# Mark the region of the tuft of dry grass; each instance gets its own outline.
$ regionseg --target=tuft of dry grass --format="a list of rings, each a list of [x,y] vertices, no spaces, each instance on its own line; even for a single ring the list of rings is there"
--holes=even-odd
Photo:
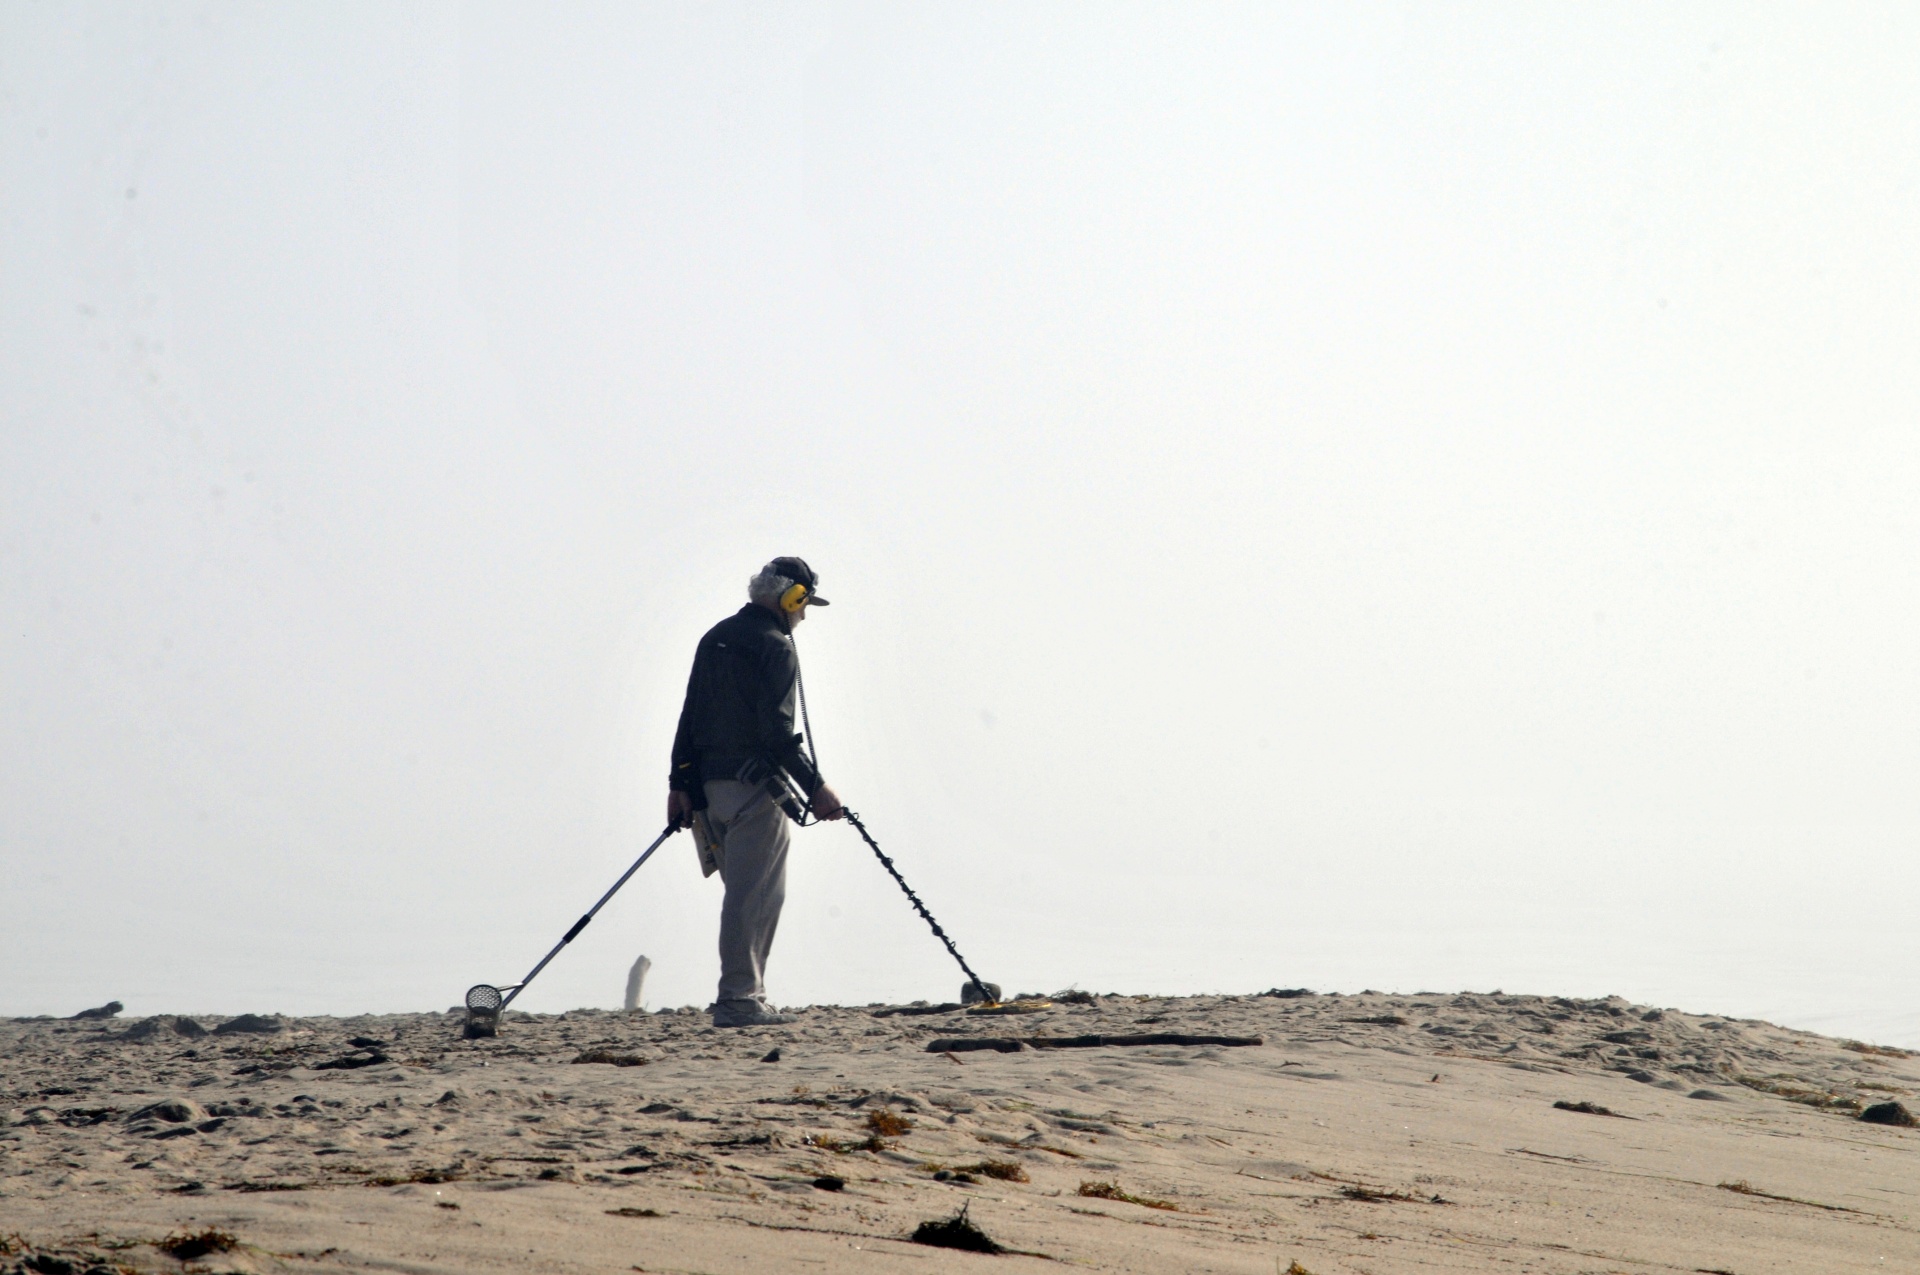
[[[875,1136],[896,1138],[903,1136],[914,1128],[913,1121],[889,1109],[881,1108],[866,1113],[866,1124]]]
[[[1282,1275],[1313,1275],[1313,1273],[1306,1268],[1297,1260],[1293,1260]]]
[[[649,1065],[650,1060],[635,1054],[617,1052],[603,1047],[583,1052],[572,1060],[572,1064],[604,1064],[619,1067],[633,1067]]]
[[[1422,1203],[1438,1205],[1447,1205],[1452,1203],[1436,1193],[1424,1199],[1417,1195],[1374,1186],[1354,1179],[1347,1179],[1321,1172],[1313,1172],[1310,1177],[1338,1185],[1340,1198],[1354,1201],[1374,1203]]]
[[[1082,1197],[1102,1199],[1129,1203],[1149,1208],[1170,1211],[1180,1211],[1178,1206],[1170,1201],[1136,1196],[1122,1190],[1113,1182],[1093,1181],[1084,1181],[1078,1186],[1077,1194]]]
[[[1025,1168],[1016,1162],[987,1160],[972,1164],[953,1167],[955,1172],[982,1176],[998,1180],[1025,1183],[1031,1180]]]
[[[1863,1104],[1855,1098],[1830,1092],[1790,1074],[1782,1073],[1764,1077],[1745,1075],[1732,1077],[1735,1081],[1745,1087],[1818,1109],[1857,1112],[1862,1109]]]
[[[1407,1203],[1418,1202],[1417,1198],[1409,1194],[1358,1184],[1347,1184],[1340,1187],[1340,1195],[1346,1199],[1363,1202]]]
[[[417,1169],[403,1175],[381,1175],[368,1178],[365,1185],[379,1187],[387,1187],[408,1184],[440,1184],[463,1180],[467,1175],[458,1164],[440,1169]],[[537,1163],[558,1160],[554,1157],[539,1157]],[[534,1161],[534,1157],[518,1157]]]
[[[849,1141],[825,1134],[811,1134],[802,1139],[803,1145],[839,1154],[845,1154],[859,1151],[878,1152],[892,1149],[893,1144],[875,1134],[858,1141]]]
[[[1847,1040],[1840,1043],[1841,1048],[1865,1055],[1896,1058],[1908,1058],[1916,1056],[1914,1051],[1891,1047],[1874,1045],[1852,1040]]]
[[[1855,1209],[1824,1204],[1795,1197],[1790,1197],[1769,1192],[1755,1187],[1746,1179],[1717,1183],[1719,1189],[1751,1197],[1801,1205],[1832,1212],[1858,1213]]]
[[[1026,1150],[1040,1151],[1071,1159],[1085,1159],[1084,1155],[1076,1151],[1042,1144],[1035,1142],[1027,1142],[1002,1135],[976,1132],[974,1136],[976,1140],[986,1144]]]

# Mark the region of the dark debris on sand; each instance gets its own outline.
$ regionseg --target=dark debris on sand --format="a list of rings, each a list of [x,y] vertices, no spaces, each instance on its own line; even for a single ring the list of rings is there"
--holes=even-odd
[[[1897,1101],[1889,1101],[1869,1106],[1860,1113],[1859,1119],[1865,1122],[1905,1128],[1920,1127],[1920,1121],[1910,1111]]]
[[[62,1246],[44,1247],[32,1244],[17,1235],[0,1234],[0,1275],[133,1275],[132,1269],[95,1250]]]
[[[969,1203],[952,1217],[944,1220],[921,1222],[911,1237],[912,1242],[930,1246],[992,1254],[999,1254],[1009,1251],[981,1231],[968,1217]]]

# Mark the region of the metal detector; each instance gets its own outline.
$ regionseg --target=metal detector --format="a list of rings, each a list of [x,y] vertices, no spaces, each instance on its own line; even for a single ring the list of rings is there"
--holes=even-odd
[[[607,891],[565,934],[519,983],[503,986],[478,984],[468,989],[465,997],[466,1017],[463,1034],[468,1039],[496,1036],[500,1017],[511,1003],[565,946],[583,931],[597,913],[624,885],[665,841],[684,825],[677,821],[670,824]]]

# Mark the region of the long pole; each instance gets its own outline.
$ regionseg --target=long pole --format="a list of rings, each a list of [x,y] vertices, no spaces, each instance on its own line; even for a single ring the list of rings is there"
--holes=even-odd
[[[678,821],[670,824],[593,906],[567,932],[549,953],[544,956],[521,982],[510,990],[501,1003],[499,1012],[503,1013],[506,1008],[564,947],[583,931],[597,913],[624,885],[662,844],[682,826]]]

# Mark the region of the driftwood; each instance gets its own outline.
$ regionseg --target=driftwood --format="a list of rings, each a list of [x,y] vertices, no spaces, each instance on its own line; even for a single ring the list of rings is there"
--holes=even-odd
[[[871,1016],[878,1018],[897,1016],[915,1016],[941,1014],[960,1010],[965,1007],[959,1003],[946,1003],[941,1005],[891,1007],[872,1011]]]
[[[1020,1038],[978,1037],[932,1040],[926,1047],[927,1052],[964,1052],[986,1050],[1001,1052],[1017,1052],[1023,1048],[1046,1049],[1145,1046],[1220,1046],[1235,1047],[1264,1045],[1264,1038],[1257,1036],[1196,1035],[1180,1033],[1151,1033],[1122,1035],[1086,1035],[1067,1037],[1050,1037],[1040,1036]]]

